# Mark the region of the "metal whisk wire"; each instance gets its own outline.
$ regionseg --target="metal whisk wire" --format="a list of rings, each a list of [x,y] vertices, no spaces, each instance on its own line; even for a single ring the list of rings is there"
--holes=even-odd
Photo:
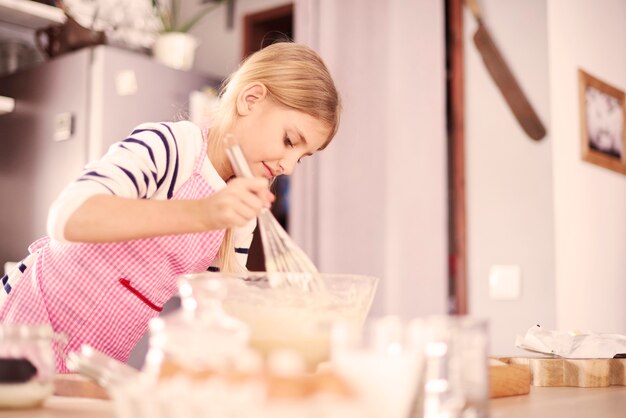
[[[259,215],[259,220],[261,236],[263,246],[269,248],[269,253],[274,256],[270,260],[266,255],[266,266],[268,271],[293,272],[302,272],[317,273],[317,270],[309,258],[299,249],[269,210],[263,210]]]
[[[282,276],[287,283],[280,283],[288,286],[301,288],[308,291],[323,290],[323,282],[317,278],[318,271],[313,263],[303,251],[299,248],[280,224],[269,209],[265,208],[257,215],[264,254],[266,269],[267,273],[276,273],[280,272],[293,273]],[[226,152],[236,175],[240,177],[253,177],[252,172],[242,151],[235,137],[231,133],[225,136]]]

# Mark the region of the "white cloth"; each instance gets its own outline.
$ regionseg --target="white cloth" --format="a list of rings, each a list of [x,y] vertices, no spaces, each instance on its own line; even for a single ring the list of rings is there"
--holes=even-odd
[[[617,334],[596,333],[586,332],[568,332],[549,330],[545,330],[538,325],[530,328],[524,337],[517,336],[516,347],[530,351],[553,355],[566,358],[612,358],[619,354],[626,354],[626,336]]]

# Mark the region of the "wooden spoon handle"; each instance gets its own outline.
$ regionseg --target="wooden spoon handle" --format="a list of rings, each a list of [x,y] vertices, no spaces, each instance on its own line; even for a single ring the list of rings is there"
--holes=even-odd
[[[465,0],[466,5],[470,10],[476,19],[476,20],[481,21],[482,19],[480,8],[479,8],[477,0]]]

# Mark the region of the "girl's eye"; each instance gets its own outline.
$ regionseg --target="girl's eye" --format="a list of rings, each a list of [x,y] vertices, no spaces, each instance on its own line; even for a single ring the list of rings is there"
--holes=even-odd
[[[287,135],[284,137],[284,141],[285,145],[290,147],[293,148],[294,146],[293,142],[290,139]]]

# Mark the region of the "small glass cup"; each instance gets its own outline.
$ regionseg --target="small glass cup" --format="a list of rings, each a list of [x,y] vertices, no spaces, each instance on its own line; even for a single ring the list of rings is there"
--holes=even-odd
[[[423,378],[416,397],[415,416],[434,417],[484,418],[488,416],[489,385],[488,364],[488,324],[486,320],[470,317],[437,316],[425,318],[423,328],[425,368]]]
[[[405,418],[409,416],[418,386],[423,364],[422,348],[423,344],[423,327],[421,321],[417,320],[406,321],[396,316],[387,316],[369,320],[363,328],[345,323],[335,323],[331,333],[332,349],[331,366],[352,385],[369,412],[368,418]]]

